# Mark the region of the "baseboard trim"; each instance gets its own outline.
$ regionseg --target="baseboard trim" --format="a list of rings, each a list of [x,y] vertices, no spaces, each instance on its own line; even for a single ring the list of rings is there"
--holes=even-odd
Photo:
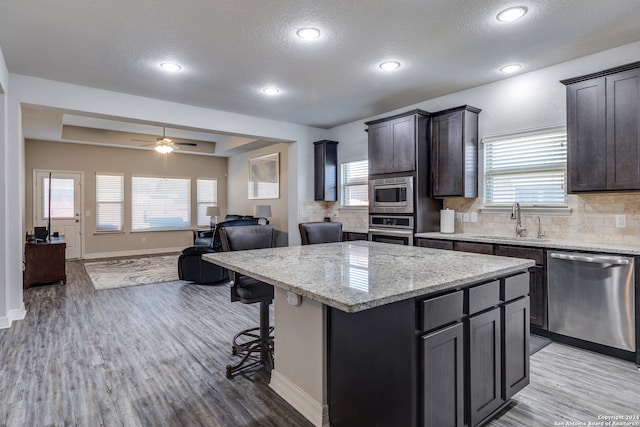
[[[130,256],[145,255],[159,254],[166,253],[180,253],[186,247],[182,246],[180,247],[168,248],[146,249],[125,251],[111,252],[84,254],[83,259],[87,260],[90,259],[97,259],[110,258]]]
[[[274,369],[271,373],[271,380],[269,385],[272,389],[306,418],[317,427],[329,426],[328,405],[324,405],[312,397],[305,391]]]
[[[26,316],[26,312],[24,304],[22,304],[20,309],[15,309],[8,312],[7,316],[0,317],[0,329],[5,329],[9,328],[14,321],[19,320],[23,320]]]

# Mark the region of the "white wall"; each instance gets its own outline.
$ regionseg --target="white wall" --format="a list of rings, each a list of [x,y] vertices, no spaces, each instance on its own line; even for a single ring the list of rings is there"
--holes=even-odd
[[[313,194],[312,182],[313,170],[308,167],[313,163],[310,157],[312,142],[326,137],[327,131],[322,129],[164,101],[8,73],[2,61],[4,80],[11,80],[11,89],[6,107],[8,136],[2,144],[3,150],[4,179],[0,191],[4,192],[0,237],[4,237],[3,255],[4,267],[0,284],[0,294],[6,296],[4,313],[12,312],[23,313],[22,274],[22,262],[24,227],[24,142],[22,134],[21,105],[29,105],[55,108],[74,113],[87,113],[105,117],[121,118],[206,129],[227,133],[247,135],[276,142],[289,142],[289,200],[290,214],[288,220],[289,235],[295,237],[297,233],[297,210],[298,200],[310,200]]]
[[[566,119],[565,85],[560,84],[560,80],[587,74],[640,60],[640,41],[624,46],[510,78],[419,103],[336,127],[330,130],[330,139],[340,141],[338,152],[340,162],[367,159],[367,137],[364,122],[418,108],[432,112],[467,104],[482,109],[479,118],[479,137],[494,135],[518,130],[531,129],[556,125],[565,125]]]
[[[7,219],[9,208],[6,198],[6,193],[5,188],[8,181],[7,172],[7,129],[6,125],[7,121],[7,96],[9,80],[9,75],[1,48],[0,49],[0,152],[1,178],[2,184],[0,188],[0,243],[0,268],[6,272],[8,268],[8,262],[7,255],[9,248],[6,232],[7,228]],[[8,277],[4,274],[0,274],[0,328],[9,326],[11,321],[8,317],[7,290],[8,286]]]

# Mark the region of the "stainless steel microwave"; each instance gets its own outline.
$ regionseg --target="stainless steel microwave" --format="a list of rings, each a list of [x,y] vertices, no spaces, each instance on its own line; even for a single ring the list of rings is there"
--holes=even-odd
[[[401,177],[374,179],[369,181],[369,209],[370,213],[414,213],[414,207],[413,176]]]

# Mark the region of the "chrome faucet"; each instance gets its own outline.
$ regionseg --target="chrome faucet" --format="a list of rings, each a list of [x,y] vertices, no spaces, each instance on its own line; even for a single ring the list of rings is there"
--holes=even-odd
[[[546,235],[541,229],[541,223],[540,216],[537,216],[537,226],[538,224],[537,238],[540,239],[546,236]]]
[[[522,237],[523,233],[526,229],[526,228],[522,226],[521,221],[521,211],[519,203],[515,201],[512,206],[512,208],[511,219],[515,219],[516,221],[515,231],[517,237]]]

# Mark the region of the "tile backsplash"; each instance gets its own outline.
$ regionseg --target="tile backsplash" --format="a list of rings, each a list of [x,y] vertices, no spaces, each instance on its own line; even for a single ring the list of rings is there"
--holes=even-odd
[[[366,230],[368,227],[368,207],[362,209],[346,208],[341,209],[338,202],[301,201],[299,205],[299,214],[300,222],[323,221],[324,217],[329,217],[333,221],[342,222],[344,230]]]
[[[640,243],[640,193],[603,193],[599,194],[569,195],[568,200],[569,213],[554,214],[546,210],[538,213],[522,209],[522,225],[526,227],[525,236],[536,237],[538,228],[537,217],[539,216],[542,231],[547,238],[609,243]],[[444,203],[445,208],[453,209],[458,213],[478,213],[478,222],[455,222],[455,231],[459,233],[507,236],[515,236],[515,221],[510,219],[511,209],[495,212],[483,210],[483,199],[447,198]],[[624,227],[616,227],[616,217],[625,223]]]

